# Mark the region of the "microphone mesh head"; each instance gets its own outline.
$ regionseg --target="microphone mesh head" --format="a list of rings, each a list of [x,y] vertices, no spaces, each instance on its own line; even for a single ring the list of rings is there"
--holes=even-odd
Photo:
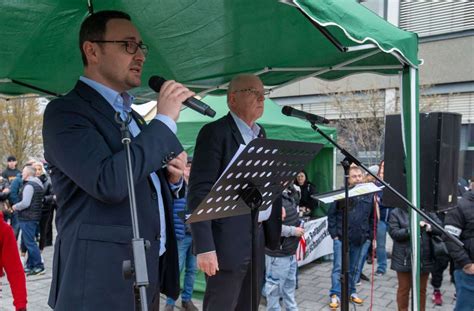
[[[150,78],[148,82],[150,88],[157,92],[159,92],[163,84],[166,80],[164,78],[155,75],[155,76],[150,77]]]
[[[282,110],[282,114],[289,116],[291,116],[291,111],[292,113],[293,108],[289,106],[283,106]]]

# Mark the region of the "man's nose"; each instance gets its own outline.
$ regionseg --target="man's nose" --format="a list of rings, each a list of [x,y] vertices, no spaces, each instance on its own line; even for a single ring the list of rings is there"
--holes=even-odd
[[[134,59],[137,60],[141,60],[143,62],[145,61],[146,57],[144,53],[141,48],[138,48],[136,53],[134,55]]]

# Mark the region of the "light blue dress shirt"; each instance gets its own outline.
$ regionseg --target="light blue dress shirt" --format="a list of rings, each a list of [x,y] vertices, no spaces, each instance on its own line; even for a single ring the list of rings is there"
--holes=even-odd
[[[231,110],[230,113],[236,123],[239,130],[246,145],[254,139],[258,138],[261,130],[260,126],[255,123],[251,127],[241,119],[234,113]],[[269,219],[273,207],[271,207],[259,212],[258,219],[258,223]]]
[[[97,92],[103,96],[116,112],[119,112],[123,121],[126,117],[126,112],[130,113],[132,109],[131,106],[135,97],[126,92],[121,94],[110,88],[102,84],[87,78],[81,75],[80,80],[97,91]],[[160,244],[159,257],[166,251],[166,225],[163,199],[161,193],[161,183],[156,173],[152,172],[150,176],[156,191],[158,199],[158,204],[160,223]],[[172,132],[176,134],[177,130],[177,125],[170,117],[159,114],[154,118],[166,124]],[[140,133],[140,129],[134,119],[132,117],[129,127],[130,133],[135,137]],[[179,184],[177,185],[171,185],[173,191],[180,188]]]
[[[230,113],[236,123],[237,126],[239,130],[246,145],[251,141],[256,138],[258,138],[261,129],[255,122],[251,127],[241,119],[234,113],[231,110]]]

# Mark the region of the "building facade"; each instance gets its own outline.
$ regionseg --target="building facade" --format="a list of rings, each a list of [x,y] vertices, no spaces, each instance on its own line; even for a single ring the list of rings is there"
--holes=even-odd
[[[474,1],[412,1],[390,0],[365,0],[360,3],[391,23],[405,30],[416,32],[419,37],[419,58],[424,61],[420,68],[420,111],[426,112],[435,111],[455,112],[462,115],[460,158],[458,176],[468,179],[474,178]],[[360,119],[376,115],[382,118],[386,114],[399,113],[399,90],[400,82],[398,76],[385,76],[370,74],[359,74],[334,82],[327,82],[313,78],[273,91],[270,97],[281,105],[287,105],[325,117],[331,120],[338,120],[347,118]],[[354,103],[354,98],[358,98],[360,102],[366,102],[365,109],[358,106],[350,105],[342,110],[339,103],[350,100]],[[363,159],[368,155],[366,151],[357,153]]]

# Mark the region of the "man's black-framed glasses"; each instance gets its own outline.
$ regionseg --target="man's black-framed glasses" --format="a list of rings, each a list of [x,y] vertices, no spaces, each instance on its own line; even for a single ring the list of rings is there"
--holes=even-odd
[[[89,42],[100,43],[113,43],[122,44],[125,48],[126,52],[133,55],[137,52],[138,48],[140,48],[145,57],[148,53],[148,45],[142,43],[138,43],[134,41],[120,40],[93,40]]]

